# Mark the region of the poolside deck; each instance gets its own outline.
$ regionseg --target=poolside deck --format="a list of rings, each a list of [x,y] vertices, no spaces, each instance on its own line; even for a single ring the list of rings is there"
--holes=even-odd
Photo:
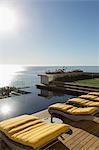
[[[75,122],[70,120],[66,118],[65,119],[63,118],[65,123],[70,125],[72,130],[73,130],[73,134],[71,135],[67,135],[65,134],[63,135],[64,139],[63,141],[60,137],[59,139],[61,142],[57,143],[50,148],[50,150],[79,150],[99,150],[99,117],[98,117],[93,121],[81,121]],[[37,117],[41,118],[49,122],[50,122],[50,116],[47,110],[43,111],[34,115],[39,116]],[[58,120],[58,119],[54,119],[56,123]],[[60,123],[62,122],[59,119]],[[63,144],[61,144],[62,141]]]
[[[71,135],[64,134],[63,137],[64,137],[64,141],[60,136],[59,138],[59,142],[56,143],[49,148],[47,149],[50,150],[99,150],[99,117],[98,117],[93,121],[81,121],[75,122],[70,120],[66,118],[64,119],[63,117],[64,123],[65,123],[70,125],[73,132],[73,134]],[[32,114],[40,118],[46,120],[44,121],[50,122],[50,113],[49,115],[48,110],[43,110],[45,111],[42,111],[38,113]],[[6,144],[1,141],[0,140],[1,145],[0,143],[0,150],[10,150],[7,146]],[[62,123],[62,120],[55,118],[54,117],[54,122],[57,123]]]

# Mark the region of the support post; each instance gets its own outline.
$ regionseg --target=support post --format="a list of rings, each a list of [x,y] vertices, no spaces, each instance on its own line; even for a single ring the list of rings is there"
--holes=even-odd
[[[51,123],[53,123],[53,115],[51,115]]]

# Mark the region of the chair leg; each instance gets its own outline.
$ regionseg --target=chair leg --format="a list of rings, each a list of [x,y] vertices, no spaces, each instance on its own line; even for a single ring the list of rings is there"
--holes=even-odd
[[[62,140],[66,140],[65,139],[62,135],[60,136]]]
[[[71,129],[67,132],[65,133],[71,135],[72,135],[73,131]]]
[[[51,123],[55,123],[53,121],[53,115],[51,115]]]

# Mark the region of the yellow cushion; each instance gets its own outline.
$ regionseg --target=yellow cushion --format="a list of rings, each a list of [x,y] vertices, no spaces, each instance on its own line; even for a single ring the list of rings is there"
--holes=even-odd
[[[66,112],[68,112],[73,115],[89,115],[94,113],[98,110],[94,107],[89,107],[85,108],[77,108],[73,110],[71,110],[71,109]]]
[[[68,105],[60,103],[56,103],[58,104],[54,104],[48,107],[48,109],[55,109],[60,110],[64,110],[64,111],[69,109],[74,107],[72,105]]]
[[[8,132],[15,127],[19,126],[28,122],[33,121],[39,119],[37,117],[30,115],[24,115],[17,117],[13,118],[0,122],[0,128],[4,127],[3,128],[3,132]]]
[[[30,131],[31,132],[27,132],[24,136],[23,134],[20,136],[15,137],[17,138],[11,138],[17,142],[19,142],[25,145],[31,146],[35,149],[47,144],[49,141],[55,138],[65,132],[68,131],[69,127],[65,126],[67,125],[61,124],[56,124],[58,125],[54,124],[45,124],[35,129]]]
[[[88,100],[82,99],[78,97],[77,98],[73,98],[68,100],[68,102],[70,102],[80,104],[84,104],[88,102]]]
[[[94,101],[99,101],[99,97],[95,95],[82,95],[78,97],[81,97],[79,98],[91,100]],[[93,91],[92,93],[94,93]],[[89,94],[89,93],[88,92],[88,94]]]
[[[85,104],[85,106],[92,107],[99,107],[99,102],[89,101],[89,102]]]
[[[74,109],[78,108],[71,105],[65,104],[60,104],[62,103],[58,104],[60,103],[49,106],[49,109],[57,110],[67,113],[69,113],[70,108],[71,110]]]
[[[73,115],[82,115],[86,114],[86,115],[95,113],[97,110],[98,109],[94,107],[84,108],[78,108],[74,106],[70,107],[68,106],[72,106],[71,105],[65,104],[55,104],[53,105],[52,105],[48,108],[50,109],[62,111],[62,112],[67,113]],[[61,107],[61,105],[64,105],[64,107]],[[66,106],[68,108],[69,107],[69,109],[66,109]]]
[[[59,136],[63,133],[69,130],[69,126],[64,124],[49,124],[39,119],[38,118],[31,115],[24,115],[20,117],[17,117],[0,122],[0,130],[6,134],[6,136],[7,136],[14,141],[22,144],[25,145],[33,147],[34,149],[39,148],[45,145],[50,141]]]
[[[99,92],[90,92],[87,94],[92,95],[99,96]]]
[[[94,100],[96,97],[97,99],[97,96],[91,95],[80,95],[82,96],[78,96],[83,99]]]
[[[94,99],[92,100],[95,101],[99,102],[99,97],[98,97]]]
[[[99,102],[92,101],[79,98],[72,98],[74,99],[69,99],[68,102],[73,102],[71,103],[77,104],[81,106],[95,107],[99,107]]]
[[[8,133],[13,134],[17,133],[17,132],[21,131],[26,128],[29,127],[30,127],[39,123],[44,122],[41,120],[36,120],[34,121],[30,121],[27,123],[20,125],[22,126],[17,126],[16,128],[12,128],[9,132],[8,130]]]

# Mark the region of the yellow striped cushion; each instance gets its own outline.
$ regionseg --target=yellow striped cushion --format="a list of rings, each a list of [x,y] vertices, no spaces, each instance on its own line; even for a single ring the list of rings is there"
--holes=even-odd
[[[64,113],[67,113],[72,115],[88,115],[88,114],[92,114],[95,113],[97,111],[97,108],[94,107],[89,107],[89,108],[77,108],[77,107],[73,106],[72,107],[69,107],[69,106],[72,106],[67,104],[60,104],[60,107],[59,104],[54,104],[54,105],[52,105],[49,107],[49,111],[50,109],[57,110],[64,112]],[[61,105],[64,105],[64,107],[61,107]],[[70,108],[68,109],[68,107]],[[55,106],[55,105],[57,105]],[[67,109],[66,108],[67,107]]]
[[[88,102],[88,100],[84,99],[82,99],[78,97],[79,98],[73,98],[68,100],[68,102],[76,103],[80,104],[84,104]]]
[[[70,114],[75,115],[89,115],[94,113],[98,110],[94,107],[89,107],[85,108],[77,108],[73,110],[68,110],[67,113],[69,111]],[[71,112],[70,113],[70,111],[71,111]]]
[[[39,119],[36,117],[31,116],[33,115],[22,115],[24,116],[12,118],[10,121],[10,119],[0,122],[0,128],[4,127],[3,128],[3,132],[7,132],[15,127],[19,126],[20,125],[24,124],[30,121],[33,121]]]
[[[99,102],[99,97],[98,97],[93,100],[94,101],[95,101]]]
[[[94,101],[99,101],[99,97],[95,95],[80,95],[82,96],[78,96],[83,99],[83,98],[86,99]],[[93,91],[92,93],[94,93]],[[89,94],[89,93],[88,92],[88,94]]]
[[[60,110],[64,110],[64,111],[69,109],[74,107],[72,105],[68,105],[60,103],[56,103],[58,104],[54,104],[48,107],[48,109],[52,109],[50,108]]]
[[[78,96],[83,99],[94,100],[96,97],[97,99],[97,96],[91,95],[80,95],[82,96]]]
[[[6,134],[6,136],[7,136],[14,141],[20,143],[24,145],[33,147],[33,149],[36,149],[41,147],[45,145],[50,141],[51,141],[55,138],[56,138],[63,133],[69,130],[69,126],[64,124],[49,124],[39,119],[38,118],[31,115],[22,115],[24,116],[17,117],[0,122],[0,130]]]
[[[96,102],[92,101],[94,102],[90,101],[84,105],[87,105],[85,106],[94,107],[99,107],[99,102]]]
[[[99,96],[99,92],[90,92],[87,94],[92,95]]]
[[[81,106],[85,106],[94,107],[99,107],[99,102],[92,101],[79,98],[72,98],[74,99],[69,99],[68,102],[73,102],[71,103],[77,104]]]

